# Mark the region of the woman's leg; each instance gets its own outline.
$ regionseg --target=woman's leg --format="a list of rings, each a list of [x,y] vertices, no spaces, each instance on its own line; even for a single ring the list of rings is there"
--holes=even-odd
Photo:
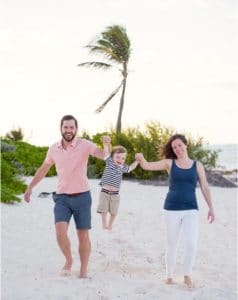
[[[193,265],[195,257],[197,245],[198,233],[198,211],[196,210],[188,210],[184,216],[182,222],[182,229],[184,233],[185,237],[185,249],[184,270],[184,282],[187,286],[191,287],[192,286],[191,275]]]
[[[180,229],[181,227],[181,212],[179,211],[169,211],[165,210],[164,213],[164,218],[166,226],[167,234],[167,240],[166,261],[166,274],[167,280],[166,278],[166,283],[170,284],[173,283],[172,279],[175,265],[176,253],[176,247]]]

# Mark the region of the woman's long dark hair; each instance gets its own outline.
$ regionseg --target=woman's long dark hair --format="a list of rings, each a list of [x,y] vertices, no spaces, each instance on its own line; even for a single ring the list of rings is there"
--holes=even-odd
[[[174,152],[171,145],[174,140],[179,139],[187,146],[188,144],[187,140],[185,136],[181,134],[176,134],[172,136],[171,136],[167,142],[163,147],[162,150],[162,154],[165,158],[172,159],[176,159],[177,157]]]

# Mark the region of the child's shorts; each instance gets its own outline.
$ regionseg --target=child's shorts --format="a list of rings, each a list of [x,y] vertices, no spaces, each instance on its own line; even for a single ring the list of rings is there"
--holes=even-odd
[[[100,193],[99,202],[97,210],[98,213],[104,213],[111,212],[109,213],[115,215],[117,214],[120,201],[120,197],[118,191],[117,193],[113,192],[109,192],[109,191],[102,189],[102,190]]]

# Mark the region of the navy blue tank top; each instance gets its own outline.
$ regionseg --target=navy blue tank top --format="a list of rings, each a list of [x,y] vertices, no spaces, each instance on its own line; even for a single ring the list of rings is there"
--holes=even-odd
[[[192,167],[188,169],[181,168],[177,166],[175,160],[173,160],[170,172],[169,179],[169,190],[166,197],[164,205],[164,209],[169,210],[183,210],[198,209],[197,201],[195,192],[198,178],[197,172],[196,161],[194,161]]]

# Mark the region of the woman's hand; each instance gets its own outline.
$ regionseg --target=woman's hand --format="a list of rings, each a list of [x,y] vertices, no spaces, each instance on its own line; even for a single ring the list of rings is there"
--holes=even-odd
[[[144,157],[142,153],[136,153],[135,155],[135,159],[139,164],[143,159],[144,161]]]
[[[210,224],[214,222],[215,218],[215,215],[213,210],[211,209],[209,209],[208,213],[208,217],[207,218]]]

